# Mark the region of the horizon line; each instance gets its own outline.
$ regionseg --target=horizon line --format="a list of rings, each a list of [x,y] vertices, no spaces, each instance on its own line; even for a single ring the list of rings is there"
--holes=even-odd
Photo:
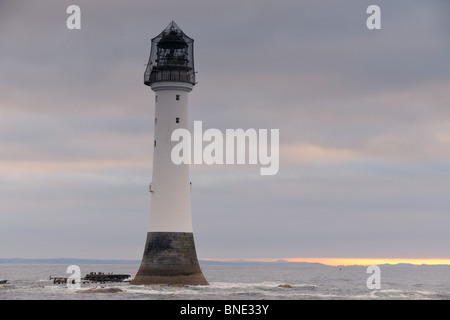
[[[330,266],[344,266],[357,265],[364,266],[389,264],[393,265],[400,264],[423,265],[450,265],[450,258],[337,258],[325,257],[313,258],[309,257],[301,258],[302,257],[290,258],[281,257],[279,258],[199,258],[200,261],[233,262],[239,261],[248,262],[265,262],[267,263],[283,261],[297,263],[318,263]],[[100,258],[69,258],[65,257],[53,258],[29,258],[17,257],[1,258],[0,256],[0,260],[68,260],[93,261],[138,262],[142,259]]]
[[[302,258],[280,258],[254,258],[250,259],[240,258],[229,258],[225,259],[215,258],[205,258],[199,260],[210,261],[219,261],[223,262],[241,260],[241,261],[258,262],[275,262],[281,260],[289,262],[295,262],[318,263],[331,266],[341,266],[356,265],[367,266],[372,265],[393,264],[391,265],[400,264],[425,265],[450,265],[450,258],[329,258],[308,258],[310,257]]]

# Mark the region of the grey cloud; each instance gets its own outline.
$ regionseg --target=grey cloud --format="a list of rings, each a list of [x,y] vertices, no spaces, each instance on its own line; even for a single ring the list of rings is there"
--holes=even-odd
[[[310,144],[321,147],[349,150],[358,156],[353,159],[312,163],[290,158],[282,153],[280,173],[273,177],[260,177],[258,168],[193,168],[191,174],[194,185],[192,197],[194,227],[200,257],[337,256],[397,255],[420,256],[445,255],[448,250],[446,191],[448,187],[446,140],[449,115],[447,106],[449,82],[447,1],[376,1],[382,7],[382,31],[370,31],[365,27],[366,9],[373,1],[320,2],[314,1],[226,1],[220,3],[208,1],[79,1],[82,12],[82,30],[70,32],[65,26],[67,1],[3,1],[0,5],[2,50],[0,88],[2,116],[0,129],[1,165],[17,161],[66,163],[88,161],[98,164],[87,168],[63,166],[54,171],[37,172],[4,170],[1,180],[1,243],[18,242],[16,250],[2,246],[3,255],[33,255],[35,250],[20,241],[19,235],[30,234],[48,258],[62,255],[69,249],[83,257],[94,257],[100,251],[113,258],[140,258],[149,210],[147,185],[151,178],[151,144],[153,131],[154,93],[141,82],[152,39],[173,19],[195,42],[195,56],[199,82],[190,95],[190,120],[204,120],[204,128],[279,128],[281,143],[289,145]],[[86,219],[98,224],[106,217],[117,219],[99,229],[81,226]],[[62,239],[57,248],[45,248],[55,239]],[[117,165],[100,167],[103,160],[117,161]],[[65,222],[72,222],[76,228],[64,230]]]

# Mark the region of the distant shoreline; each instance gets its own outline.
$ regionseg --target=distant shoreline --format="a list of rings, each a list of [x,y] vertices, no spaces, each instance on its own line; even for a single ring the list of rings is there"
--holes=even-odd
[[[101,259],[92,259],[70,258],[40,258],[42,259],[36,258],[32,259],[24,258],[0,258],[0,264],[9,264],[13,263],[24,264],[77,264],[75,263],[82,264],[136,264],[140,263],[140,260],[123,260]]]
[[[66,258],[43,258],[39,259],[35,258],[34,259],[24,258],[0,258],[0,265],[3,264],[133,264],[140,265],[141,260],[99,259]],[[203,260],[199,259],[199,263],[202,265],[279,265],[315,266],[341,267],[356,266],[366,266],[357,264],[351,265],[343,265],[339,266],[331,265],[315,262],[303,262],[299,261],[295,262],[281,259],[274,261],[236,260]],[[389,265],[396,266],[394,265],[415,266],[450,266],[446,264],[421,264],[421,265],[405,263],[389,264],[379,264],[382,265]]]

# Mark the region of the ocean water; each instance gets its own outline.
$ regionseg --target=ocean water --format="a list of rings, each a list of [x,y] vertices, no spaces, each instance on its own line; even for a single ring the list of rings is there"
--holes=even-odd
[[[66,272],[68,265],[60,264],[7,264],[0,264],[0,280],[7,279],[7,283],[0,286],[0,300],[242,300],[397,300],[427,299],[434,300],[450,300],[450,266],[380,265],[380,289],[368,289],[367,280],[371,275],[364,266],[346,266],[336,267],[312,264],[306,265],[202,265],[203,273],[211,285],[182,287],[162,286],[135,286],[128,282],[99,284],[94,283],[82,284],[80,289],[70,289],[65,285],[54,284],[50,277],[69,277]],[[131,264],[79,264],[82,276],[90,272],[121,273],[129,274],[133,277],[137,272],[139,265]],[[110,288],[121,289],[113,293],[97,292],[93,294],[91,288]],[[290,285],[287,287],[280,287],[280,285]]]

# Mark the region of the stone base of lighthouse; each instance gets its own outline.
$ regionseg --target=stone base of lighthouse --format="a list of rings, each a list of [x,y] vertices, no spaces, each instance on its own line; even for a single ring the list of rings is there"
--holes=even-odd
[[[134,285],[209,285],[202,272],[198,262],[194,241],[193,233],[187,232],[148,232],[142,261],[139,269],[131,284]]]

